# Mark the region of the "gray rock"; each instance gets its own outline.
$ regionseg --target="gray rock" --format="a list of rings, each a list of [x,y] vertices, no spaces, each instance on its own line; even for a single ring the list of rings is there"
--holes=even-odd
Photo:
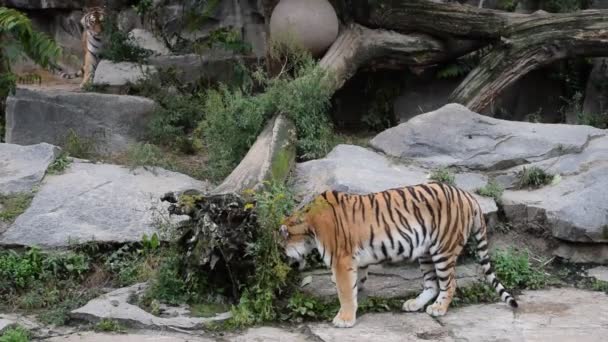
[[[230,313],[224,313],[211,318],[203,318],[183,316],[171,317],[158,317],[149,313],[135,305],[129,303],[129,300],[132,296],[142,294],[146,287],[146,284],[136,284],[130,287],[118,289],[92,300],[82,307],[71,312],[71,317],[96,323],[104,319],[111,319],[127,326],[139,328],[167,329],[172,328],[192,330],[202,328],[204,324],[216,321],[224,320],[230,318]]]
[[[234,81],[239,74],[235,67],[237,62],[249,63],[253,59],[249,57],[237,56],[231,53],[219,51],[215,51],[204,55],[193,54],[183,55],[169,55],[153,57],[149,58],[149,63],[159,69],[173,69],[176,73],[176,77],[181,81],[185,83],[195,82],[201,79],[208,80],[213,82],[230,83]]]
[[[113,88],[120,88],[130,84],[134,84],[143,79],[155,76],[157,72],[155,67],[146,65],[140,65],[136,63],[124,62],[115,63],[107,60],[103,60],[99,63],[94,76],[93,85],[100,86],[109,86]]]
[[[44,143],[28,146],[0,143],[0,194],[8,194],[24,192],[30,192],[43,178],[49,165],[54,161],[59,152],[59,148],[49,144]]]
[[[608,296],[601,292],[593,292],[568,288],[561,288],[537,291],[527,291],[517,298],[520,305],[515,314],[508,306],[503,303],[469,306],[448,311],[447,315],[437,319],[441,324],[450,331],[450,335],[457,341],[552,341],[556,342],[577,341],[603,341],[608,331],[608,317],[605,313],[605,309],[608,304]]]
[[[129,39],[135,46],[152,51],[155,55],[165,55],[170,54],[170,50],[158,39],[151,32],[144,29],[136,28],[129,32]]]
[[[499,170],[527,163],[539,161],[571,153],[577,153],[583,150],[592,139],[606,135],[606,131],[586,126],[574,126],[559,124],[539,124],[499,120],[474,113],[459,104],[449,104],[435,111],[418,116],[405,123],[382,132],[371,141],[372,146],[389,155],[401,158],[414,159],[428,166],[454,166],[480,170]]]
[[[93,141],[98,153],[124,152],[136,140],[145,136],[149,119],[156,106],[154,101],[142,97],[91,93],[78,93],[65,91],[47,90],[18,89],[15,95],[8,98],[6,109],[6,142],[24,145],[45,142],[61,146],[65,141],[68,131],[72,130],[81,138]]]
[[[339,145],[324,158],[297,164],[294,185],[296,193],[307,200],[328,189],[339,191],[362,194],[382,191],[388,189],[423,183],[427,182],[430,171],[414,164],[407,165],[398,161],[392,160],[372,151],[359,146],[345,145]],[[495,202],[491,199],[474,195],[479,201],[483,211],[487,217],[495,214],[497,210]],[[458,181],[462,180],[464,185],[468,186],[469,178],[474,177],[470,175],[457,176],[457,185],[462,186]],[[473,186],[483,183],[479,180],[467,189],[473,191]]]
[[[3,0],[3,5],[7,5],[8,7],[12,7],[24,9],[82,9],[85,5],[85,0]]]
[[[587,275],[601,281],[608,282],[608,267],[604,266],[598,266],[591,269],[587,270]]]
[[[608,244],[588,243],[578,243],[560,242],[558,248],[552,253],[555,255],[574,263],[608,264]]]
[[[403,298],[417,295],[422,291],[423,281],[423,276],[417,263],[404,263],[398,266],[388,265],[373,265],[369,267],[369,276],[364,286],[364,290],[359,293],[359,297],[369,296],[385,298]],[[309,272],[305,275],[312,275],[312,282],[301,289],[317,297],[336,297],[336,286],[331,280],[331,270],[320,269]],[[456,276],[459,287],[467,287],[476,282],[482,280],[480,267],[474,264],[465,264],[457,266]]]
[[[14,321],[0,317],[0,335],[6,330],[11,328],[15,326],[17,324]]]
[[[165,192],[192,189],[207,190],[209,185],[180,174],[159,169],[154,172],[138,169],[131,171],[123,166],[75,162],[62,175],[47,176],[28,209],[13,223],[0,239],[0,245],[17,245],[49,247],[61,247],[76,243],[85,243],[90,241],[109,242],[125,242],[140,241],[144,233],[149,235],[156,231],[155,224],[159,214],[166,210],[166,203],[161,203],[160,198]]]
[[[406,341],[454,341],[449,335],[449,330],[438,323],[429,315],[425,313],[384,313],[380,314],[366,314],[359,317],[356,323],[352,328],[346,329],[338,329],[327,323],[315,324],[309,325],[312,333],[325,342],[344,342],[367,341],[399,342]]]
[[[608,193],[604,190],[608,188],[608,161],[589,169],[575,176],[564,177],[559,183],[531,191],[525,190],[505,191],[502,198],[506,217],[512,222],[519,225],[545,227],[550,230],[553,236],[560,239],[575,242],[596,242],[608,243],[608,212],[606,205],[608,201]]]
[[[296,136],[294,124],[289,120],[283,116],[279,115],[269,122],[238,166],[233,171],[212,193],[239,193],[246,189],[257,189],[264,185],[265,181],[275,180],[284,181],[289,174],[295,162],[295,142]]]
[[[228,341],[239,342],[282,342],[287,341],[300,342],[311,341],[307,336],[300,333],[291,332],[277,327],[257,327],[248,329],[240,335],[232,336],[228,338]]]
[[[110,341],[115,342],[189,342],[193,341],[202,342],[213,342],[215,340],[197,336],[195,338],[190,334],[179,334],[156,331],[143,332],[139,331],[136,333],[123,334],[107,333],[85,332],[81,332],[69,335],[53,337],[45,340],[51,342],[106,342]]]

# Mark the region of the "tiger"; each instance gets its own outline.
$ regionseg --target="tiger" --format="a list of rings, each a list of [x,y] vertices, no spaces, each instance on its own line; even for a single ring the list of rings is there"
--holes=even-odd
[[[82,47],[84,54],[84,60],[81,69],[75,73],[67,73],[59,65],[52,65],[50,69],[56,75],[65,79],[83,78],[80,84],[81,88],[91,81],[94,76],[100,57],[103,46],[102,39],[103,25],[106,14],[105,8],[101,7],[84,8],[84,14],[80,22],[83,27],[83,31],[81,39],[82,43]]]
[[[317,196],[307,205],[288,216],[280,226],[278,234],[280,243],[290,261],[304,267],[306,256],[316,248],[324,263],[330,268],[336,285],[340,308],[333,321],[335,327],[352,327],[356,322],[357,295],[367,278],[367,266],[384,262],[417,261],[423,274],[423,290],[416,298],[405,301],[402,306],[402,311],[411,312],[422,310],[428,302],[435,298],[434,303],[426,307],[426,312],[432,316],[444,316],[454,296],[456,288],[455,270],[456,262],[470,236],[474,237],[477,245],[476,250],[487,282],[491,284],[502,300],[514,309],[518,307],[516,300],[507,292],[494,273],[488,253],[487,227],[480,205],[471,193],[445,183],[431,182],[366,194],[353,194],[328,190]]]

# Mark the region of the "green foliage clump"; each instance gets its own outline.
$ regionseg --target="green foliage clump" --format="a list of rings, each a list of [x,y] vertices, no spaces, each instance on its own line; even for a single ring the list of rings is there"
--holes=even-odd
[[[500,202],[504,189],[499,183],[494,180],[490,180],[484,187],[480,188],[476,191],[479,195],[493,198],[496,202]]]
[[[591,126],[602,129],[608,129],[608,112],[598,113],[593,114],[589,113],[581,112],[577,114],[577,123],[581,125],[586,125]]]
[[[14,9],[4,7],[0,7],[0,35],[2,38],[2,44],[0,44],[0,101],[3,102],[5,97],[15,89],[16,76],[11,72],[11,64],[22,57],[27,56],[36,63],[44,67],[51,66],[61,55],[61,49],[52,39],[45,35],[34,30],[31,22],[27,16],[20,12]]]
[[[103,23],[104,45],[101,55],[101,59],[107,59],[113,62],[135,62],[142,63],[146,61],[146,59],[152,55],[152,51],[140,47],[134,44],[128,33],[121,31],[118,27],[114,16],[108,15]]]
[[[71,163],[71,161],[68,154],[64,151],[62,151],[49,166],[47,169],[47,174],[54,175],[63,173],[69,166]]]
[[[528,168],[524,167],[522,171],[520,171],[519,176],[519,188],[538,188],[550,184],[553,180],[555,176],[538,167],[534,166],[535,167]]]
[[[497,9],[504,10],[504,11],[513,12],[516,8],[519,2],[519,0],[499,0],[497,6],[498,4]]]
[[[470,286],[462,287],[457,287],[456,292],[452,304],[455,307],[466,305],[485,303],[491,303],[500,300],[493,288],[484,282],[476,282]]]
[[[87,159],[94,157],[94,143],[91,139],[82,137],[79,136],[74,129],[69,129],[67,134],[62,145],[62,149],[70,156],[78,158]]]
[[[109,273],[113,275],[115,286],[127,286],[135,283],[144,282],[150,279],[155,275],[163,257],[160,248],[160,242],[158,234],[155,233],[149,237],[144,234],[140,243],[136,244],[125,245],[114,251],[104,259],[103,266]]]
[[[298,61],[293,68],[293,77],[288,76],[286,72],[277,77],[270,79],[259,71],[254,77],[264,89],[263,93],[255,95],[252,88],[233,89],[223,86],[216,90],[212,90],[207,93],[205,104],[206,117],[201,123],[198,129],[205,143],[209,156],[210,167],[216,174],[217,178],[224,176],[233,169],[248,150],[264,127],[265,123],[275,114],[284,113],[295,122],[298,137],[297,152],[301,159],[317,158],[327,153],[332,146],[333,132],[332,125],[327,114],[331,92],[328,83],[324,81],[326,74],[309,57]]]
[[[0,342],[29,342],[30,340],[30,332],[23,328],[18,326],[19,327],[10,328],[0,335]]]
[[[18,194],[4,195],[0,195],[0,203],[2,207],[0,210],[0,220],[7,222],[12,222],[27,209],[30,205],[33,198],[33,193],[16,193]]]
[[[157,101],[158,105],[149,124],[148,133],[150,141],[157,144],[174,148],[186,153],[193,153],[201,147],[189,136],[204,117],[203,105],[204,103],[204,98],[197,94],[192,95],[182,94],[165,94],[154,97]]]
[[[506,288],[511,289],[538,289],[546,286],[549,277],[541,270],[531,265],[528,251],[518,251],[512,248],[505,250],[499,250],[493,255],[492,262],[497,276]]]
[[[233,316],[232,323],[237,326],[245,326],[257,323],[276,319],[278,315],[276,308],[277,295],[281,292],[282,287],[287,284],[290,268],[283,259],[283,252],[278,240],[277,232],[282,220],[290,213],[295,205],[293,194],[282,184],[273,183],[268,185],[267,189],[255,195],[256,211],[258,215],[259,231],[255,243],[251,244],[247,253],[253,257],[255,267],[255,271],[246,288],[243,292],[237,306],[232,309]]]
[[[431,180],[443,183],[450,185],[455,185],[455,175],[447,168],[442,168],[435,170],[430,174],[430,178]]]
[[[108,319],[103,319],[95,325],[95,331],[102,332],[124,332],[125,328],[118,322],[114,320]]]

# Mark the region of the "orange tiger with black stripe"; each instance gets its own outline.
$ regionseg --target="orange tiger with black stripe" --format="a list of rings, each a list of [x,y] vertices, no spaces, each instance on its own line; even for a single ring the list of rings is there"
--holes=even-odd
[[[426,312],[433,316],[445,315],[456,290],[455,269],[456,261],[472,233],[477,243],[477,251],[487,281],[492,285],[503,300],[515,309],[519,305],[505,289],[493,272],[488,254],[488,244],[486,234],[486,225],[480,205],[470,193],[446,184],[433,182],[365,195],[358,195],[332,191],[327,191],[315,198],[311,204],[287,218],[280,229],[286,254],[291,258],[303,263],[305,256],[316,247],[325,262],[332,270],[340,303],[340,309],[333,322],[336,327],[352,327],[356,319],[358,290],[367,278],[367,266],[387,261],[418,260],[424,276],[424,289],[416,298],[406,301],[401,308],[405,311],[418,311],[434,298],[436,302],[426,307]]]

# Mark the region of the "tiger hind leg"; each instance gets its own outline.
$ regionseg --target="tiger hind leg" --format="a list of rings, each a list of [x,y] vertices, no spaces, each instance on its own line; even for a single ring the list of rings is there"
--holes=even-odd
[[[418,259],[423,276],[424,282],[424,289],[416,298],[405,301],[402,307],[402,310],[408,312],[418,311],[424,307],[428,302],[436,297],[439,292],[437,281],[437,277],[434,264],[429,254],[427,254]]]
[[[445,315],[456,291],[455,268],[455,259],[456,258],[440,254],[432,255],[432,260],[434,264],[436,274],[438,279],[439,287],[439,294],[434,303],[426,308],[427,313],[433,316],[440,316]]]

